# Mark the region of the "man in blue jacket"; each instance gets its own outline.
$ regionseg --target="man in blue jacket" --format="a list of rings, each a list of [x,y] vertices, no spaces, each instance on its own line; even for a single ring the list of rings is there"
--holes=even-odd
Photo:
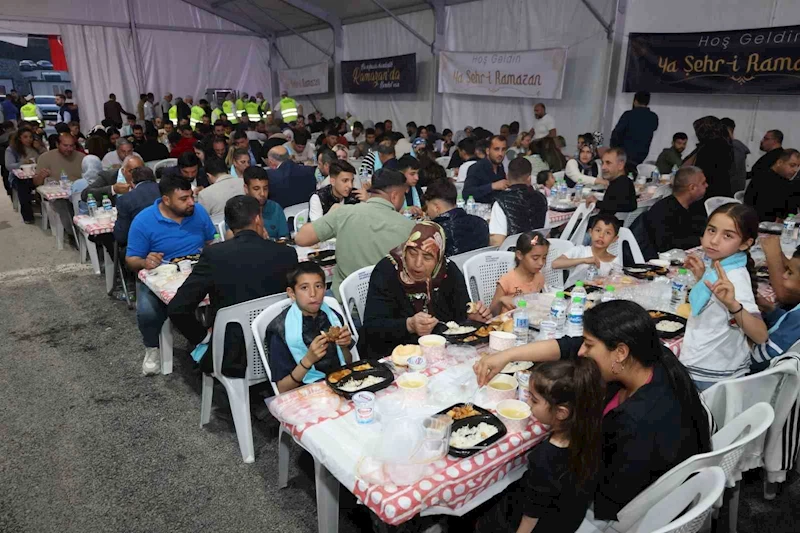
[[[127,244],[128,232],[132,221],[140,211],[152,205],[161,195],[152,170],[145,166],[133,169],[132,174],[133,189],[129,192],[118,197],[116,205],[117,209],[117,218],[114,225],[113,235],[115,240],[123,247]]]
[[[653,135],[659,124],[658,116],[649,109],[650,93],[641,91],[635,93],[633,108],[623,113],[613,131],[611,137],[611,147],[622,147],[627,155],[629,165],[634,166],[644,162],[649,152]]]
[[[308,202],[311,196],[316,190],[315,168],[310,166],[298,165],[291,160],[287,150],[282,145],[269,149],[267,162],[269,167],[268,173],[270,186],[269,198],[278,203],[283,208]]]

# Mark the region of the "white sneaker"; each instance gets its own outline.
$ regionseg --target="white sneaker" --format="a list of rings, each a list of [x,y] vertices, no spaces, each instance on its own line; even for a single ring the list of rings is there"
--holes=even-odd
[[[142,366],[142,372],[145,376],[158,374],[160,371],[160,350],[157,348],[146,348],[145,357]]]

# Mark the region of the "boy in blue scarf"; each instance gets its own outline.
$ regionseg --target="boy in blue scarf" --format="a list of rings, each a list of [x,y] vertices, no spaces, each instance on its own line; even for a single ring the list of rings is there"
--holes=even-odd
[[[302,262],[288,276],[287,294],[293,300],[293,304],[280,313],[268,326],[265,344],[269,346],[269,363],[273,382],[277,385],[279,391],[283,392],[321,380],[329,373],[353,361],[350,350],[353,343],[351,334],[342,317],[323,302],[326,289],[324,272],[318,264],[311,262]]]

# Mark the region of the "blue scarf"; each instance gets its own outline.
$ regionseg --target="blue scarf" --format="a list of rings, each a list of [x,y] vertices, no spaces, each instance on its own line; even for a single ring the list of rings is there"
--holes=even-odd
[[[706,281],[713,285],[719,279],[716,270],[709,266],[702,277],[694,286],[690,292],[688,299],[692,309],[692,316],[698,316],[708,303],[712,295],[712,291],[703,283]],[[738,252],[720,261],[720,264],[726,273],[737,268],[746,267],[747,261],[747,255],[743,252]]]
[[[230,175],[235,178],[237,178],[239,177],[236,172],[235,167],[232,165],[231,164],[230,171]]]
[[[373,174],[374,174],[379,170],[381,169],[383,165],[382,161],[381,161],[377,151],[375,151],[374,154],[374,159]]]
[[[296,363],[300,364],[300,360],[307,354],[308,347],[303,341],[302,329],[303,325],[303,316],[301,311],[295,301],[290,308],[286,316],[285,323],[285,339],[288,347]],[[304,384],[309,384],[323,379],[325,375],[312,366],[303,379]],[[332,326],[343,327],[338,317],[328,305],[323,303],[320,310],[325,313]],[[342,366],[346,363],[341,348],[336,345],[339,361]]]

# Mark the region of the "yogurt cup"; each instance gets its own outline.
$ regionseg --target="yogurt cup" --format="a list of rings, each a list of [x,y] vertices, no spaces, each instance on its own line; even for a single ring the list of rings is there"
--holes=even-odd
[[[523,402],[527,402],[530,397],[529,383],[531,374],[529,370],[520,370],[515,373],[514,376],[517,381],[518,385],[518,390],[517,399]]]
[[[355,415],[358,424],[371,424],[375,418],[375,394],[368,391],[362,391],[353,395],[352,399],[355,406]]]
[[[420,372],[427,367],[427,362],[424,356],[411,356],[407,361],[408,368],[410,372]]]

